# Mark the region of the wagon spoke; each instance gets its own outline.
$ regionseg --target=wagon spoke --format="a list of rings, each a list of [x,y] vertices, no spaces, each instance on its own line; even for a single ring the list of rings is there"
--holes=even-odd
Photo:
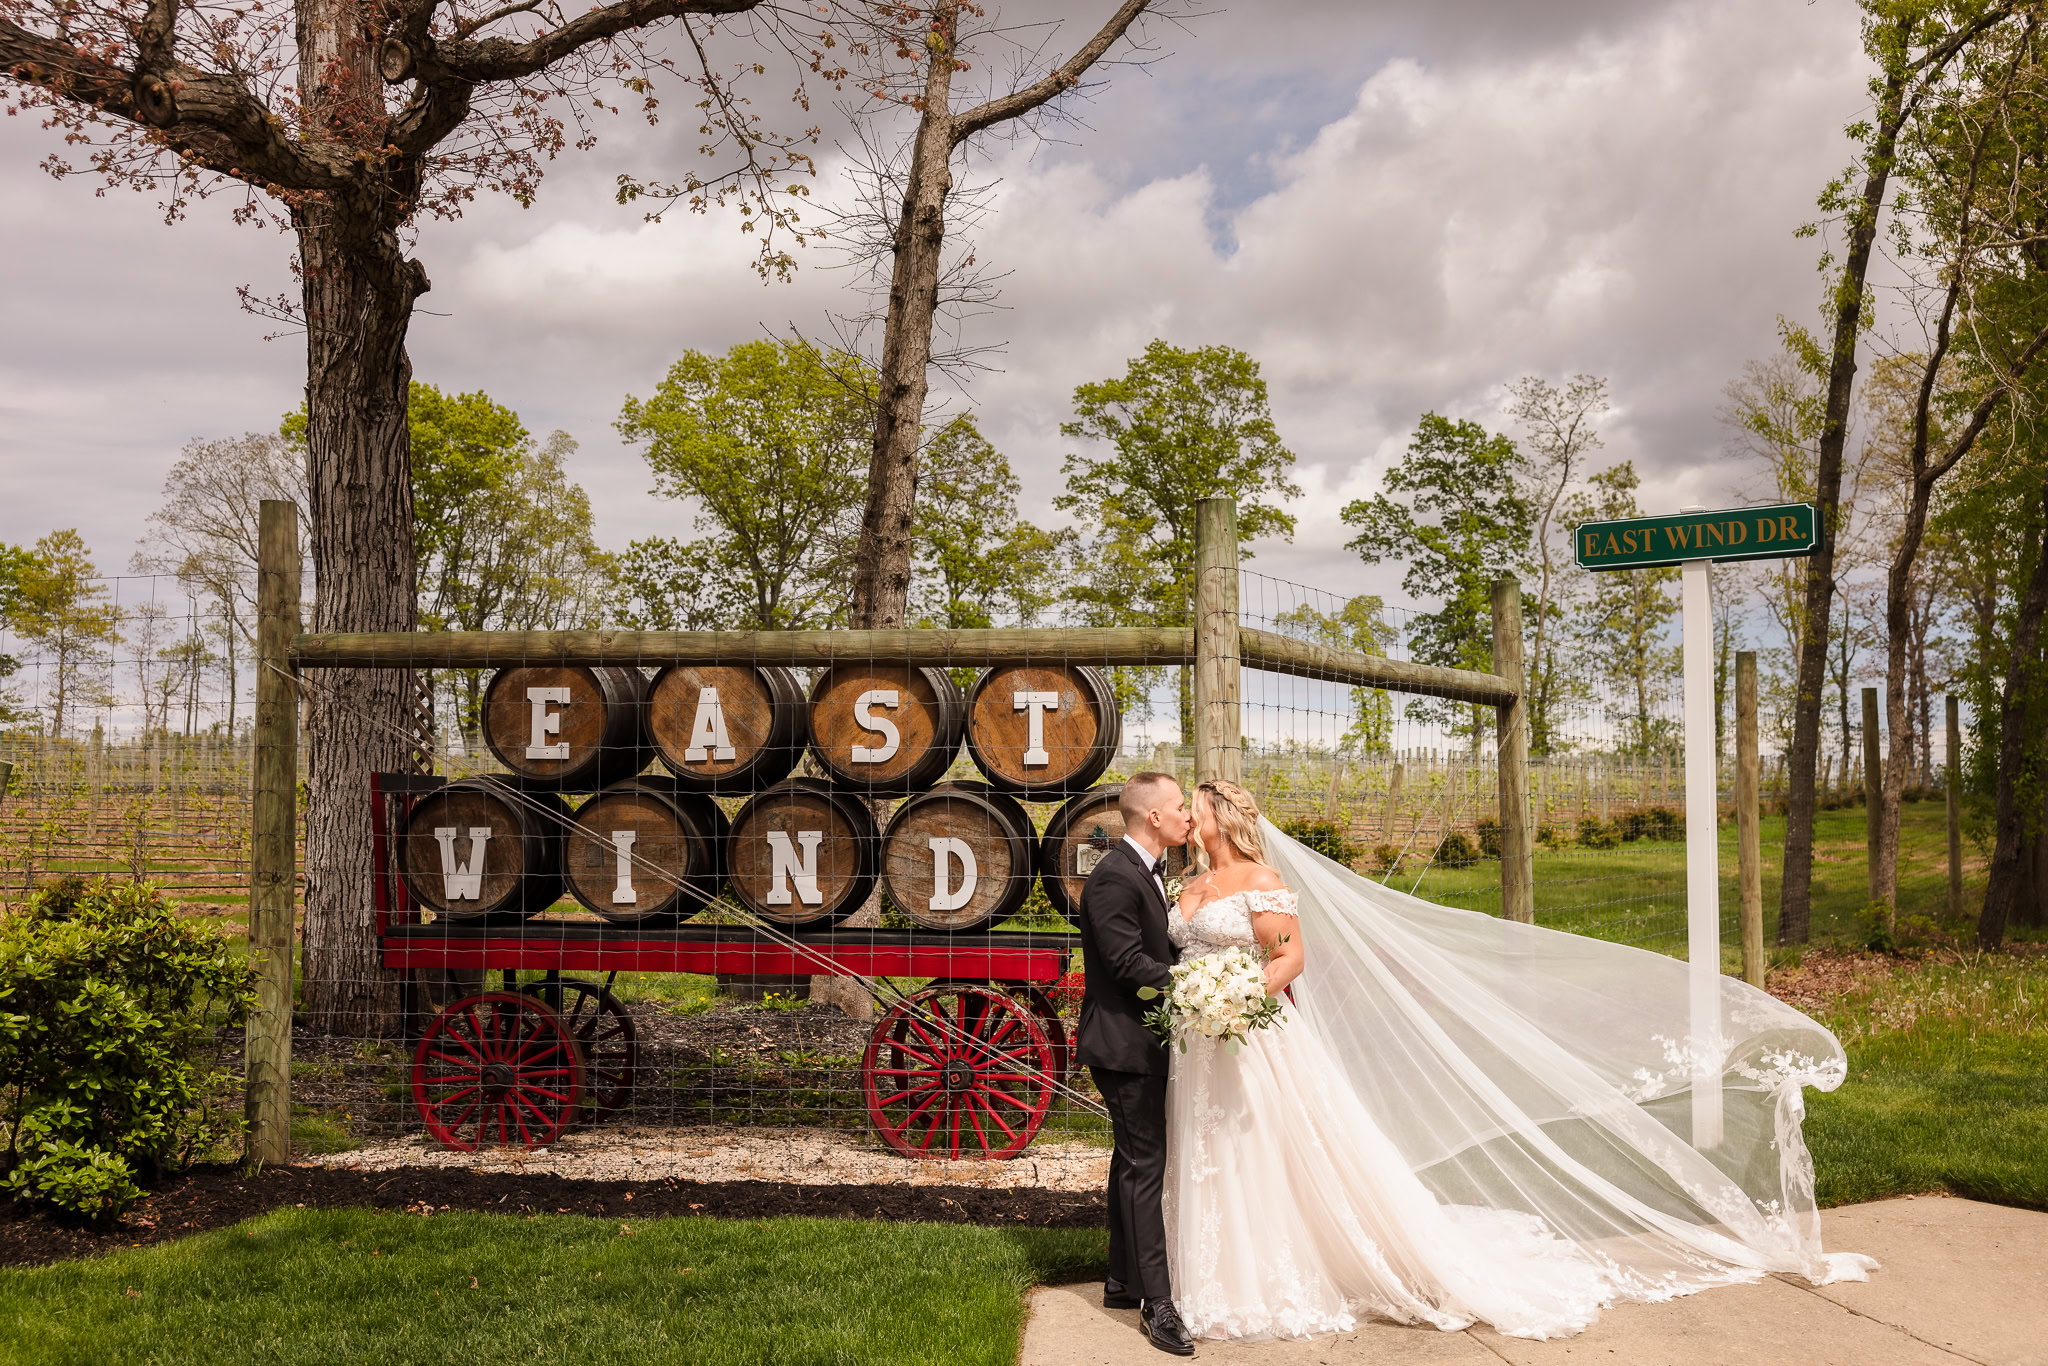
[[[1029,1111],[1036,1107],[1031,1103],[1011,1095],[1005,1091],[995,1088],[989,1088],[984,1094],[989,1097],[1003,1100],[1021,1109]]]
[[[944,1096],[944,1091],[934,1085],[932,1089],[933,1093],[906,1115],[898,1128],[905,1131],[930,1109],[933,1104]]]
[[[452,1122],[447,1122],[446,1127],[452,1132],[459,1131],[460,1127],[483,1102],[480,1097],[469,1104]],[[437,1115],[441,1105],[451,1103],[462,1095],[469,1094],[479,1088],[470,1088],[470,1091],[461,1092],[435,1104]]]
[[[980,1103],[992,1121],[1001,1128],[1007,1137],[1014,1142],[1018,1136],[1015,1130],[1008,1125],[987,1101],[985,1097],[976,1092],[973,1098]]]
[[[884,1106],[891,1105],[909,1098],[924,1094],[934,1089],[939,1084],[934,1082],[923,1086],[906,1088],[881,1099],[879,1103]],[[906,1117],[905,1123],[909,1122],[909,1117]]]

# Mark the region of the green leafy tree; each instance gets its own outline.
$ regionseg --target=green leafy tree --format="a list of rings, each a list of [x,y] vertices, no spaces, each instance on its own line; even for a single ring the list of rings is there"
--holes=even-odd
[[[926,448],[917,489],[915,598],[919,625],[952,629],[986,628],[1001,624],[1030,625],[1059,597],[1062,560],[1072,533],[1049,532],[1020,517],[1016,506],[1021,487],[1006,458],[980,433],[971,415],[960,415],[943,427]]]
[[[609,562],[595,542],[589,496],[567,476],[566,459],[578,446],[559,430],[537,444],[514,412],[482,393],[444,394],[434,386],[414,382],[408,412],[413,459],[422,625],[457,630],[571,629],[596,625]],[[456,671],[461,724],[469,730],[480,725],[482,672]]]
[[[1423,663],[1488,671],[1492,668],[1491,590],[1496,579],[1525,570],[1534,516],[1522,488],[1520,458],[1513,441],[1474,422],[1425,413],[1403,457],[1386,475],[1383,493],[1346,504],[1340,516],[1359,532],[1347,545],[1369,565],[1395,560],[1407,564],[1402,586],[1416,600],[1441,602],[1437,610],[1416,616],[1411,631],[1410,652]],[[1408,704],[1412,714],[1442,720],[1478,749],[1488,713],[1481,706],[1419,701]]]
[[[1644,757],[1670,746],[1677,740],[1668,719],[1658,714],[1679,672],[1678,648],[1668,642],[1668,630],[1679,609],[1673,590],[1681,575],[1677,567],[1604,571],[1596,575],[1579,614],[1577,637],[1590,662],[1619,694],[1609,703],[1609,719],[1621,728],[1620,751]],[[1623,461],[1590,477],[1588,489],[1570,502],[1566,515],[1571,524],[1642,517],[1635,493],[1641,484],[1631,462]]]
[[[15,546],[0,542],[0,625],[12,629],[15,609],[19,601],[21,578],[26,568],[30,553]],[[0,725],[10,725],[27,717],[30,713],[24,709],[18,691],[6,682],[19,671],[19,658],[0,650]]]
[[[1257,361],[1239,350],[1218,345],[1183,350],[1154,339],[1120,378],[1079,385],[1074,392],[1075,419],[1062,424],[1062,434],[1107,448],[1098,455],[1069,454],[1062,465],[1065,488],[1053,505],[1085,523],[1089,538],[1078,546],[1076,599],[1092,624],[1186,626],[1192,621],[1195,516],[1199,500],[1224,495],[1236,499],[1241,556],[1250,557],[1245,544],[1269,535],[1291,540],[1295,518],[1280,505],[1301,493],[1288,476],[1295,459],[1278,435]],[[1192,679],[1181,671],[1180,732],[1192,736]],[[1120,692],[1148,689],[1153,671],[1125,671],[1119,678]]]
[[[51,735],[63,736],[76,706],[102,701],[111,648],[119,639],[120,613],[108,600],[89,550],[75,529],[56,530],[38,540],[15,570],[11,619],[15,631],[42,652],[48,672],[45,690]]]
[[[1355,595],[1335,611],[1324,611],[1306,603],[1277,615],[1275,625],[1281,631],[1312,642],[1373,655],[1386,655],[1398,639],[1398,631],[1385,618],[1383,599],[1377,595]],[[1392,697],[1383,689],[1359,686],[1350,690],[1355,718],[1339,742],[1339,752],[1376,756],[1390,752],[1393,721]]]
[[[627,398],[616,426],[627,441],[641,444],[660,495],[693,501],[700,540],[653,539],[634,543],[620,562],[614,590],[621,616],[633,621],[766,629],[826,626],[845,620],[873,423],[873,385],[857,358],[795,342],[761,341],[738,345],[720,357],[686,351],[648,399]]]
[[[413,468],[416,575],[420,623],[429,629],[474,630],[570,629],[596,625],[610,560],[596,545],[588,495],[567,476],[566,459],[578,445],[563,431],[538,444],[513,410],[482,391],[447,394],[432,384],[412,382],[407,414]],[[479,726],[483,673],[459,669],[447,677],[457,694],[459,723],[467,730]],[[286,417],[281,430],[288,441],[303,448],[304,410]]]

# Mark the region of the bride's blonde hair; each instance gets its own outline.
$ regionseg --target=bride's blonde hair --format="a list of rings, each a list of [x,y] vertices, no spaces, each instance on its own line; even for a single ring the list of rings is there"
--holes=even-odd
[[[1257,863],[1265,863],[1262,837],[1258,829],[1260,810],[1251,795],[1236,783],[1220,779],[1202,780],[1196,785],[1194,799],[1197,806],[1205,806],[1213,812],[1220,837],[1229,844],[1238,857]],[[1201,846],[1205,865],[1214,866],[1214,855],[1201,840],[1199,820],[1192,834],[1197,844]]]

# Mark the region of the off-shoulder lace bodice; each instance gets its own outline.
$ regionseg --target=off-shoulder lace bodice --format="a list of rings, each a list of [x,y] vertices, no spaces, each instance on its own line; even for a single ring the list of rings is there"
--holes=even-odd
[[[1252,948],[1257,942],[1251,923],[1251,915],[1261,913],[1297,914],[1296,896],[1291,890],[1282,888],[1273,890],[1250,889],[1229,894],[1204,904],[1191,917],[1175,908],[1167,923],[1170,940],[1183,950],[1183,957],[1199,956],[1232,948]]]

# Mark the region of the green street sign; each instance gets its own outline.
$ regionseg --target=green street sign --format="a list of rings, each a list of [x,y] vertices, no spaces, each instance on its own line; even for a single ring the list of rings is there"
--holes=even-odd
[[[1582,524],[1573,531],[1574,558],[1579,566],[1590,570],[1615,570],[1671,565],[1693,560],[1738,561],[1801,557],[1812,553],[1816,539],[1816,513],[1811,504],[1791,503]]]

